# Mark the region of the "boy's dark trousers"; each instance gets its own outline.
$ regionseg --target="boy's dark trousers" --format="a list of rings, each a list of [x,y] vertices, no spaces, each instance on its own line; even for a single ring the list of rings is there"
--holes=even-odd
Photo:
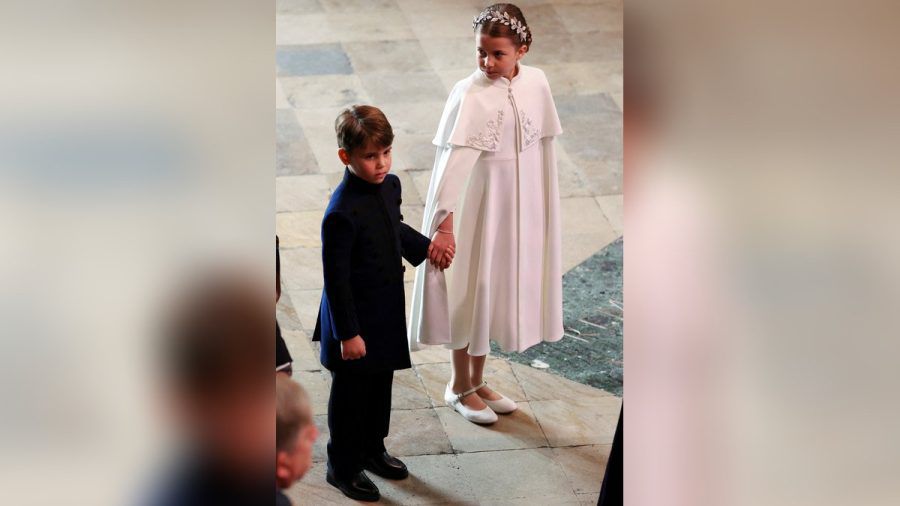
[[[338,371],[332,372],[332,382],[328,407],[328,422],[330,437],[327,447],[329,469],[340,479],[348,478],[363,470],[364,459],[369,456],[378,456],[385,451],[384,440],[389,433],[393,370],[375,372],[356,372]]]

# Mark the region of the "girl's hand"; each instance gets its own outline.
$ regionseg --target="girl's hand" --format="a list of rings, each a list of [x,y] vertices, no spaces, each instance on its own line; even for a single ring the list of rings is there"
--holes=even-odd
[[[444,263],[444,257],[449,256],[451,261],[455,252],[455,239],[452,233],[453,229],[453,213],[451,213],[438,225],[438,231],[435,232],[432,238],[432,242],[428,258],[431,264],[436,268],[443,270],[446,266],[441,267]]]
[[[440,266],[438,268],[442,271],[443,271],[449,267],[452,263],[453,259],[453,255],[448,253],[444,255],[441,260]]]
[[[432,248],[429,254],[429,260],[434,267],[443,270],[444,259],[448,256],[451,260],[455,254],[455,239],[452,233],[447,233],[436,231],[432,239]]]

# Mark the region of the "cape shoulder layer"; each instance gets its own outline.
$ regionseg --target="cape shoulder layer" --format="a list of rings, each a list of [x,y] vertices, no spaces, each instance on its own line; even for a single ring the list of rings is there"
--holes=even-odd
[[[503,121],[514,121],[514,118],[504,118],[503,108],[511,96],[520,119],[519,140],[520,152],[528,149],[542,138],[560,135],[562,130],[547,79],[542,70],[520,64],[518,74],[511,82],[501,78],[491,81],[479,69],[457,83],[451,92],[442,115],[433,143],[439,147],[459,146],[494,152],[506,140],[502,138]]]

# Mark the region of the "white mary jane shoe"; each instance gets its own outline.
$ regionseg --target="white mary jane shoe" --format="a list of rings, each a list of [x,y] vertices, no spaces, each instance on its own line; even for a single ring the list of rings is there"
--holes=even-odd
[[[497,414],[489,407],[479,410],[474,410],[464,405],[460,399],[475,392],[481,385],[459,394],[453,392],[449,384],[445,387],[444,399],[447,405],[455,410],[466,419],[474,423],[481,424],[490,424],[496,422],[498,418]]]
[[[494,400],[487,399],[482,397],[482,399],[492,411],[498,414],[507,414],[517,410],[517,406],[516,402],[498,393],[501,397],[500,399]],[[475,389],[477,390],[487,385],[486,380]]]

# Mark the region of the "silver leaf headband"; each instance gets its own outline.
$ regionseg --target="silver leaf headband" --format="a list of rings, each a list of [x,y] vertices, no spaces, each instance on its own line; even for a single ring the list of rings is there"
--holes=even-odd
[[[520,41],[524,42],[528,40],[528,29],[526,25],[514,17],[510,16],[508,12],[490,11],[485,11],[473,19],[473,30],[479,25],[485,22],[497,22],[511,28],[518,36]]]

